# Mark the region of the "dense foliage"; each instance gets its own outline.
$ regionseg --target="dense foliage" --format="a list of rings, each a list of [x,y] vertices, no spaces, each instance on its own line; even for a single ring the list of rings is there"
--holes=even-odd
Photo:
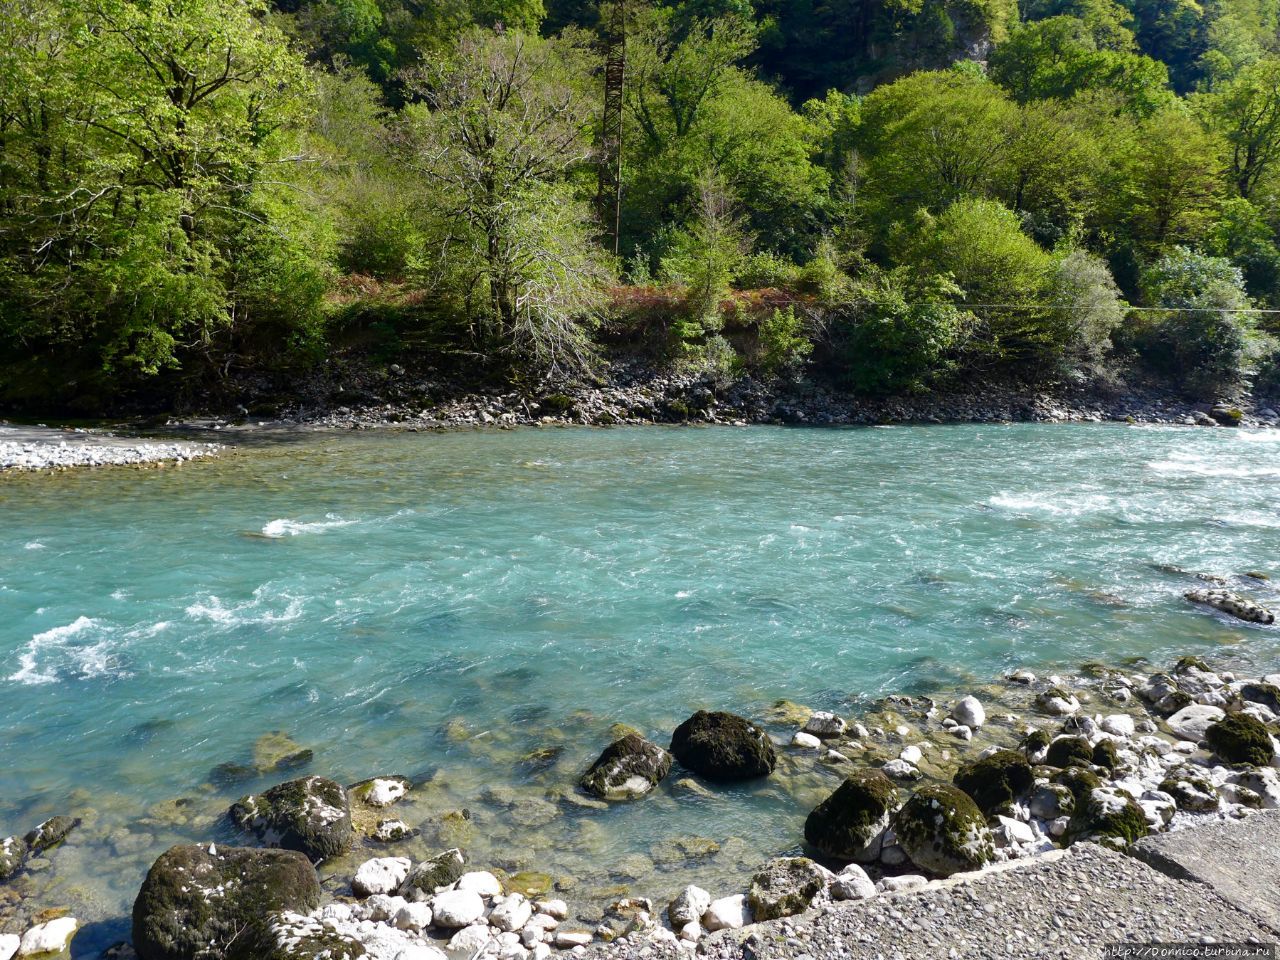
[[[1023,0],[899,0],[884,4],[770,0],[634,0],[629,8],[619,255],[595,200],[603,85],[596,2],[557,0],[13,0],[0,24],[0,400],[98,409],[131,396],[165,403],[233,398],[248,375],[303,375],[339,346],[416,353],[439,368],[466,363],[522,380],[585,373],[602,359],[600,329],[614,323],[627,287],[665,289],[671,307],[644,330],[656,362],[765,376],[821,375],[847,388],[872,393],[932,389],[963,378],[1142,372],[1199,396],[1280,381],[1269,311],[1280,307],[1280,0]]]

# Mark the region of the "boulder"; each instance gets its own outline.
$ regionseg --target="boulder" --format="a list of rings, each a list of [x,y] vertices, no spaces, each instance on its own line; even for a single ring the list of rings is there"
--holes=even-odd
[[[464,860],[462,852],[455,848],[446,851],[433,858],[420,862],[411,869],[398,891],[399,895],[411,901],[419,901],[430,898],[438,888],[446,887],[458,881],[463,872]]]
[[[1171,731],[1180,739],[1197,743],[1204,739],[1209,726],[1225,717],[1225,712],[1219,707],[1192,703],[1177,711],[1166,721]]]
[[[1026,795],[1034,783],[1034,777],[1029,763],[1022,754],[1013,750],[1001,749],[985,757],[966,763],[954,774],[953,784],[971,797],[982,812],[989,816],[1006,809],[1016,800]]]
[[[740,716],[723,712],[699,711],[674,730],[670,750],[683,766],[711,780],[729,781],[768,776],[777,764],[776,752],[765,731]]]
[[[1184,597],[1191,602],[1210,607],[1243,621],[1267,625],[1274,624],[1275,616],[1270,610],[1231,591],[1223,589],[1198,589],[1185,593]]]
[[[635,734],[627,734],[607,747],[582,777],[581,785],[587,792],[606,800],[629,800],[648,794],[669,772],[672,764],[672,756],[666,750]]]
[[[32,856],[37,856],[60,845],[72,831],[81,824],[81,820],[63,816],[57,816],[45,821],[27,834],[23,838]]]
[[[954,786],[938,784],[920,788],[893,817],[893,826],[898,842],[912,862],[922,869],[941,876],[979,869],[989,862],[994,854],[993,838],[982,813],[968,795]]]
[[[818,737],[800,730],[792,736],[791,745],[803,749],[814,750],[818,750],[822,748],[822,742]]]
[[[1233,713],[1206,727],[1204,738],[1208,745],[1221,759],[1231,764],[1244,763],[1262,767],[1270,764],[1275,755],[1275,747],[1268,729],[1257,719],[1244,713]]]
[[[1160,791],[1172,797],[1178,808],[1192,812],[1208,812],[1218,809],[1220,802],[1219,795],[1212,783],[1191,769],[1183,767],[1169,772],[1159,786]]]
[[[969,727],[973,731],[984,725],[986,718],[985,710],[979,700],[973,696],[965,696],[953,705],[950,716],[960,725]]]
[[[1085,767],[1077,766],[1071,766],[1053,776],[1053,783],[1066,787],[1076,799],[1077,803],[1088,795],[1090,791],[1102,785],[1098,776],[1091,770]]]
[[[485,915],[485,904],[480,895],[474,891],[464,890],[451,890],[436,895],[431,903],[434,923],[443,929],[459,929],[470,925],[480,920]]]
[[[816,850],[829,857],[866,863],[875,861],[879,857],[881,837],[898,805],[896,787],[890,779],[878,770],[862,769],[850,773],[836,790],[816,807],[807,817],[804,829],[805,840]]]
[[[817,711],[812,714],[805,723],[802,732],[823,739],[838,737],[844,733],[847,727],[847,723],[844,719],[833,713],[825,711]]]
[[[72,939],[79,928],[79,922],[73,917],[60,917],[32,927],[25,932],[21,938],[16,954],[21,958],[54,956],[64,954],[69,948]]]
[[[710,906],[712,898],[708,891],[694,885],[689,885],[668,905],[668,917],[674,929],[678,929],[692,922],[699,922]]]
[[[703,924],[708,932],[726,929],[738,929],[751,923],[752,919],[746,896],[739,894],[713,900],[703,918]]]
[[[280,784],[259,795],[249,795],[232,806],[229,815],[234,824],[267,845],[300,851],[317,863],[347,852],[353,843],[353,832],[347,795],[344,787],[333,780],[312,776]]]
[[[1081,737],[1059,737],[1050,743],[1045,759],[1045,763],[1051,766],[1062,768],[1073,766],[1089,766],[1093,760],[1093,750],[1088,740]]]
[[[377,894],[391,894],[399,888],[407,876],[412,864],[408,858],[398,857],[374,858],[365,862],[358,868],[352,882],[353,892],[359,897],[367,897]]]
[[[273,916],[282,911],[306,912],[316,907],[322,895],[314,867],[305,854],[289,850],[224,847],[201,845],[176,845],[161,855],[150,869],[134,903],[132,919],[133,944],[141,960],[205,960],[211,948],[264,932]]]
[[[828,872],[810,859],[802,857],[785,857],[772,860],[753,876],[747,899],[748,904],[756,921],[773,920],[803,912],[826,885]]]
[[[849,864],[844,867],[833,882],[830,888],[832,898],[836,900],[852,900],[865,899],[875,896],[877,891],[874,883],[863,869],[856,864]]]
[[[1077,805],[1076,812],[1067,830],[1067,842],[1072,843],[1082,840],[1088,840],[1115,847],[1125,847],[1149,833],[1149,826],[1143,809],[1127,794],[1117,788],[1104,786],[1093,789]]]
[[[23,839],[15,837],[7,837],[0,840],[0,882],[6,881],[16,875],[26,863],[29,855],[29,849]]]
[[[408,778],[396,775],[392,776],[372,778],[355,783],[346,789],[351,800],[376,808],[384,808],[395,803],[407,795],[412,784]]]

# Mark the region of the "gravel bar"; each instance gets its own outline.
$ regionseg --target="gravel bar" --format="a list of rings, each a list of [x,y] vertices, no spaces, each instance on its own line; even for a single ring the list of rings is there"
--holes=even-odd
[[[222,449],[221,445],[208,443],[151,441],[80,430],[63,430],[46,427],[0,425],[0,471],[32,471],[108,465],[135,465],[168,462],[181,462],[215,456]]]

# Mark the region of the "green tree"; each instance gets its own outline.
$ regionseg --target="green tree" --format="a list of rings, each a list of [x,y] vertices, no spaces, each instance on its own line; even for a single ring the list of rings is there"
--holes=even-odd
[[[1269,57],[1245,68],[1239,75],[1216,92],[1202,98],[1201,103],[1214,126],[1224,135],[1227,143],[1229,176],[1240,196],[1249,199],[1255,194],[1260,183],[1280,165],[1280,57]]]

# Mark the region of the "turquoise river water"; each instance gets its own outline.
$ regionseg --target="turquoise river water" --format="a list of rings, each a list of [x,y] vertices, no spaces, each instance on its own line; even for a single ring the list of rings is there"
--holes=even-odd
[[[1012,666],[1070,670],[1085,661],[1208,655],[1220,662],[1276,667],[1277,630],[1229,623],[1180,599],[1189,582],[1161,565],[1202,572],[1280,571],[1280,433],[1124,426],[990,425],[835,430],[654,428],[414,434],[307,434],[250,443],[213,462],[147,471],[122,470],[0,477],[0,835],[25,831],[51,813],[76,812],[86,825],[22,886],[37,908],[68,905],[91,923],[80,950],[124,936],[126,911],[148,865],[170,842],[228,835],[215,816],[239,795],[285,777],[270,773],[242,784],[209,783],[217,763],[250,763],[257,739],[276,730],[315,752],[308,770],[346,780],[399,772],[427,782],[406,814],[424,835],[401,849],[417,855],[459,841],[477,863],[547,873],[583,902],[629,890],[665,897],[693,878],[718,890],[762,858],[797,847],[804,813],[831,783],[798,776],[696,796],[666,785],[658,795],[603,811],[580,808],[561,796],[609,739],[610,724],[625,721],[665,744],[676,723],[702,705],[762,717],[779,697],[846,712],[887,692],[930,693],[990,681]]]

